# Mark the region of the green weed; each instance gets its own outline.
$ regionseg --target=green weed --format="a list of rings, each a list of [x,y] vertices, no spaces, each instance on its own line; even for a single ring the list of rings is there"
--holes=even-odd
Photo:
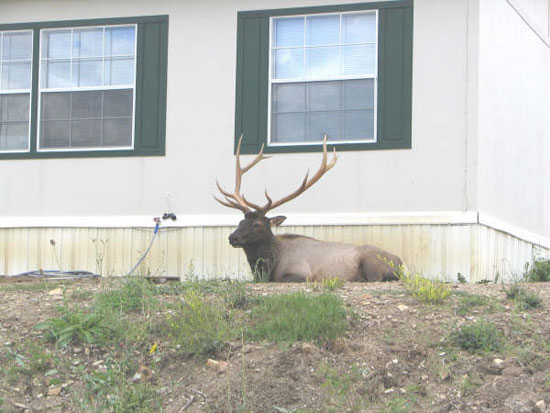
[[[260,298],[258,305],[252,308],[251,315],[252,324],[248,330],[247,335],[252,339],[280,342],[311,341],[324,342],[340,336],[347,328],[346,311],[340,297],[327,293],[314,296],[305,294],[301,292],[271,296]]]
[[[147,383],[132,383],[128,377],[131,377],[132,369],[129,365],[117,361],[111,358],[107,358],[104,370],[96,370],[89,374],[84,374],[83,378],[86,385],[85,395],[81,395],[80,405],[83,410],[93,411],[132,412],[155,412],[160,410],[160,398],[153,386]]]
[[[457,314],[461,315],[465,315],[470,313],[474,308],[481,307],[486,307],[489,312],[493,312],[497,311],[503,307],[497,302],[491,298],[483,295],[461,294],[456,311]]]
[[[535,260],[530,270],[525,274],[524,278],[529,282],[550,282],[550,259],[541,259],[539,260]]]
[[[408,273],[404,270],[403,266],[394,269],[394,271],[406,288],[411,294],[422,302],[428,304],[442,304],[451,293],[450,287],[446,284],[438,280],[430,280],[418,274]]]
[[[542,307],[543,303],[542,299],[538,293],[523,286],[518,283],[514,283],[510,288],[503,287],[503,291],[505,292],[507,298],[514,301],[519,310],[529,310],[527,309]]]
[[[487,353],[502,350],[505,342],[504,337],[502,334],[493,323],[486,321],[477,321],[468,325],[464,325],[451,333],[450,338],[452,344],[470,352],[483,352]]]
[[[36,328],[44,331],[44,336],[47,341],[55,343],[58,346],[63,348],[72,343],[92,343],[100,337],[105,335],[107,327],[103,324],[101,316],[97,313],[92,313],[86,312],[81,309],[66,305],[58,307],[59,317],[49,319],[36,325]]]
[[[232,329],[227,314],[222,304],[214,300],[207,301],[203,295],[196,291],[190,290],[183,295],[182,300],[175,313],[167,316],[166,323],[168,334],[176,345],[180,346],[182,353],[190,355],[196,355],[200,357],[205,357],[222,350],[226,343],[231,337]]]
[[[146,279],[138,277],[132,277],[123,281],[121,286],[107,290],[96,295],[94,305],[96,311],[102,313],[114,312],[123,313],[135,312],[140,311],[144,313],[154,307],[157,303],[153,296],[153,287]]]

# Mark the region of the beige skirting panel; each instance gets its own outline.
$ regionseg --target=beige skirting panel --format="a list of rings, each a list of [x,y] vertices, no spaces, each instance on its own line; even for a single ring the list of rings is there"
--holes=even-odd
[[[411,270],[428,276],[441,278],[451,281],[460,273],[472,282],[484,279],[494,279],[498,274],[501,279],[513,279],[521,276],[527,263],[531,263],[535,255],[550,257],[550,250],[540,248],[512,236],[478,224],[458,225],[383,225],[283,227],[279,232],[297,233],[325,240],[375,245],[401,256]],[[100,273],[105,276],[126,275],[146,249],[153,235],[153,230],[146,228],[11,228],[0,230],[0,274],[11,275],[39,269],[50,270],[85,270]],[[162,228],[149,254],[136,273],[160,276],[182,276],[192,271],[201,278],[229,277],[234,278],[250,278],[250,272],[243,250],[230,247],[226,238],[235,227],[186,227],[182,228]]]

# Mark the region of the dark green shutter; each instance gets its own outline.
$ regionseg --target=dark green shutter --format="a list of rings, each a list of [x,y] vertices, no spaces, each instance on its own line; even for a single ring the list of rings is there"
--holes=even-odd
[[[237,63],[237,79],[235,141],[235,148],[241,133],[243,137],[241,153],[257,153],[267,138],[268,92],[268,86],[269,20],[269,16],[250,16],[245,13],[239,13],[238,18],[237,48],[238,52]]]
[[[379,71],[378,80],[378,146],[385,148],[411,148],[411,118],[412,96],[412,50],[413,18],[412,7],[403,8],[383,9],[379,11],[379,62],[378,67]]]
[[[271,16],[352,11],[379,9],[378,107],[377,120],[377,143],[339,144],[333,145],[339,150],[403,149],[411,148],[412,69],[413,19],[413,0],[407,0],[369,3],[240,12],[238,16],[237,45],[236,112],[235,121],[235,146],[242,133],[243,139],[241,153],[248,154],[257,153],[267,140],[269,64],[269,20]],[[266,152],[298,152],[321,151],[321,146],[296,146],[266,148]]]
[[[135,151],[140,155],[165,155],[166,101],[167,63],[168,20],[166,17],[163,21],[138,23],[136,90],[135,141]]]

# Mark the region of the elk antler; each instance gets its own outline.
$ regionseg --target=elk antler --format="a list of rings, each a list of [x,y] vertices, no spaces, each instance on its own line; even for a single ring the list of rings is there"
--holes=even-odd
[[[327,165],[327,136],[325,133],[323,143],[323,156],[321,164],[317,172],[309,179],[309,170],[306,174],[300,186],[293,192],[277,201],[273,202],[266,191],[265,195],[268,201],[263,207],[258,210],[264,213],[264,214],[273,209],[297,197],[312,186],[327,172],[336,164],[338,158],[334,147],[333,152],[333,158]]]
[[[227,207],[238,209],[245,213],[250,212],[251,208],[264,215],[269,211],[297,197],[312,186],[327,172],[336,164],[337,158],[335,149],[334,148],[332,160],[327,165],[327,137],[325,133],[323,144],[323,156],[321,164],[318,170],[313,177],[309,178],[309,172],[307,172],[300,186],[292,193],[274,202],[266,190],[265,195],[267,202],[264,206],[260,206],[249,201],[240,193],[242,175],[262,160],[270,157],[263,154],[264,144],[256,157],[245,167],[241,169],[240,162],[240,151],[242,139],[242,134],[239,140],[236,155],[236,181],[234,194],[232,194],[222,189],[218,181],[215,182],[219,190],[225,197],[225,201],[218,199],[215,195],[214,197],[219,203]]]
[[[215,196],[214,197],[219,203],[227,207],[241,210],[244,213],[250,212],[250,207],[257,209],[256,205],[248,203],[240,192],[242,176],[254,166],[262,160],[270,158],[270,157],[263,154],[264,145],[263,144],[260,151],[254,160],[253,160],[243,168],[240,166],[240,152],[243,135],[241,135],[239,139],[236,154],[236,172],[235,189],[233,195],[222,188],[217,179],[216,182],[217,188],[225,196],[225,201],[221,200]]]

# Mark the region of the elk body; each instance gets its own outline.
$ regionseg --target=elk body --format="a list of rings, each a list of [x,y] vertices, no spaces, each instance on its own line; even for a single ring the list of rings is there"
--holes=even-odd
[[[295,234],[274,235],[271,228],[282,224],[286,217],[282,216],[266,217],[267,212],[297,197],[313,185],[329,170],[335,165],[337,158],[334,153],[331,163],[327,163],[326,136],[323,145],[323,158],[319,170],[310,179],[308,173],[297,190],[277,201],[273,201],[266,191],[267,204],[260,206],[247,200],[240,190],[242,176],[260,161],[269,157],[263,154],[263,146],[256,158],[243,168],[239,162],[242,136],[238,144],[236,156],[236,181],[234,194],[227,192],[217,183],[218,190],[224,195],[225,200],[214,198],[224,206],[241,210],[246,215],[237,228],[229,237],[230,244],[237,248],[243,248],[252,271],[267,275],[268,279],[275,282],[295,282],[316,281],[328,278],[339,278],[345,281],[386,281],[397,280],[397,277],[389,263],[393,263],[396,268],[403,264],[400,258],[377,247],[366,245],[359,246],[342,243],[322,241],[312,238]]]

